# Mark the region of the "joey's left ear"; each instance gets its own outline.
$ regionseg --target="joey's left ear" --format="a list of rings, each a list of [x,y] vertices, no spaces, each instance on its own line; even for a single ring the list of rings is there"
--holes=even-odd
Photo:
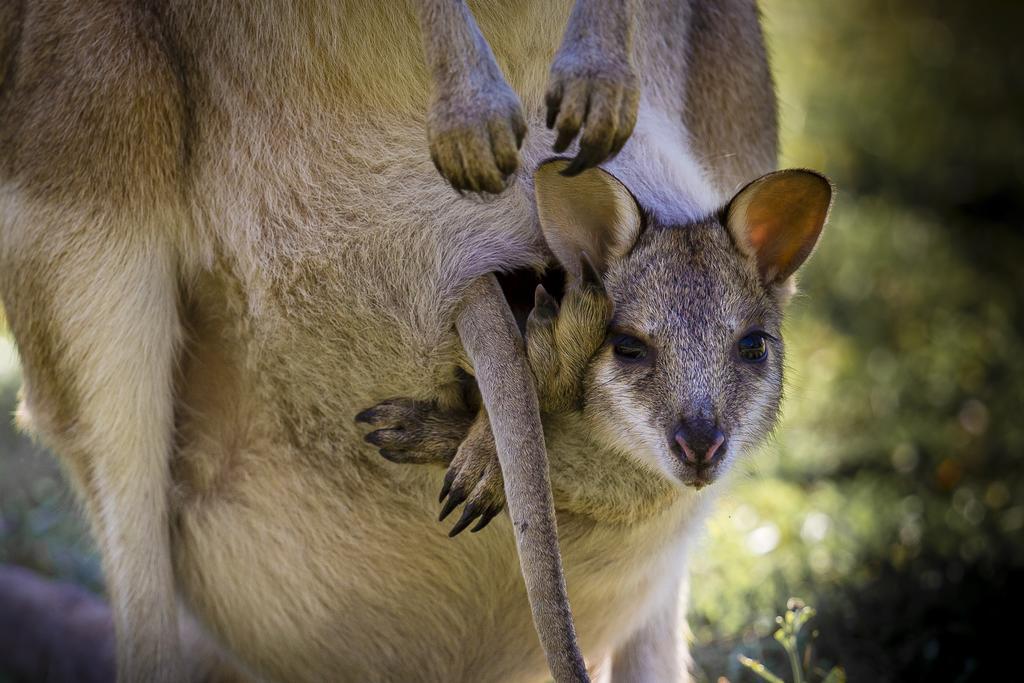
[[[740,249],[755,259],[762,279],[766,284],[777,285],[786,282],[804,262],[813,250],[827,218],[832,199],[832,185],[823,175],[807,170],[783,170],[767,174],[747,185],[731,201],[726,210],[728,228]]]
[[[581,274],[580,255],[585,253],[601,273],[605,272],[610,263],[627,255],[633,248],[641,232],[643,223],[640,208],[630,192],[618,179],[603,169],[593,168],[573,176],[561,175],[570,163],[565,159],[553,159],[540,164],[534,175],[536,200],[541,228],[549,248],[562,265],[576,279]]]

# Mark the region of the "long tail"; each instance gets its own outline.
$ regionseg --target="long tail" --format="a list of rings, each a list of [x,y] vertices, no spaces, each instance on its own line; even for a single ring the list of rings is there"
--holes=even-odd
[[[473,367],[494,435],[523,575],[536,629],[556,683],[587,683],[589,679],[577,640],[563,572],[538,402],[532,376],[525,362],[525,349],[514,319],[492,274],[475,281],[468,291],[456,324],[465,351]]]

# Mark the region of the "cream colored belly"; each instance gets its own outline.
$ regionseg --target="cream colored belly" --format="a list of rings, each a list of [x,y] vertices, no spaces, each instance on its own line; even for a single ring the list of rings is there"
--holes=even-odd
[[[244,482],[228,485],[214,501],[193,500],[183,508],[175,550],[182,592],[199,617],[242,659],[279,680],[457,680],[477,669],[490,671],[492,653],[501,653],[506,636],[520,634],[510,642],[531,644],[532,627],[507,524],[503,519],[493,533],[452,541],[434,518],[441,471],[411,470],[389,478],[388,466],[375,474],[367,470],[323,472],[299,463],[284,465],[293,455],[285,452],[252,455],[253,461],[264,455],[277,462],[262,469],[252,461],[243,464]],[[517,647],[516,667],[530,661],[542,672],[545,664],[536,647]]]
[[[450,540],[434,516],[441,472],[383,464],[379,471],[339,466],[336,473],[298,463],[284,450],[243,455],[234,478],[213,498],[189,500],[181,510],[174,550],[180,589],[197,616],[242,660],[277,680],[411,680],[544,680],[547,669],[535,635],[507,517],[499,517],[484,533]],[[664,567],[673,536],[658,541],[639,524],[624,533],[583,531],[585,526],[563,517],[567,575],[582,646],[589,661],[598,662],[641,621],[674,573]]]

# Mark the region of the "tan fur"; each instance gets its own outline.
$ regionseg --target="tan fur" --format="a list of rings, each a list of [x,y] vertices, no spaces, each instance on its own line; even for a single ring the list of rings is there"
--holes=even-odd
[[[256,1],[244,3],[6,1],[0,7],[0,291],[25,367],[24,409],[37,432],[61,455],[82,496],[103,556],[119,634],[122,680],[178,681],[177,599],[247,669],[269,680],[541,680],[548,670],[537,640],[509,521],[498,517],[486,534],[451,542],[431,514],[442,472],[388,464],[363,443],[352,416],[393,394],[455,403],[454,371],[464,356],[454,328],[458,305],[471,284],[490,272],[542,266],[549,258],[536,219],[530,173],[521,173],[502,195],[488,202],[462,200],[437,176],[427,152],[426,115],[430,89],[413,3]],[[545,425],[566,578],[581,646],[589,665],[643,651],[646,632],[677,639],[665,602],[675,596],[687,548],[711,498],[680,490],[556,419]],[[774,117],[750,118],[747,91],[771,93],[762,76],[713,84],[733,94],[708,110],[695,108],[685,71],[766,74],[754,7],[745,3],[726,21],[705,21],[707,39],[684,51],[694,4],[652,1],[638,3],[634,51],[642,92],[634,135],[610,166],[654,213],[695,218],[729,197],[738,179],[750,180],[774,165]],[[570,11],[569,2],[474,3],[472,10],[530,124],[519,167],[532,171],[552,146],[540,115],[550,67]],[[737,142],[727,169],[702,149]],[[739,43],[728,59],[714,48],[725,26]],[[741,147],[753,138],[767,146],[748,158]]]

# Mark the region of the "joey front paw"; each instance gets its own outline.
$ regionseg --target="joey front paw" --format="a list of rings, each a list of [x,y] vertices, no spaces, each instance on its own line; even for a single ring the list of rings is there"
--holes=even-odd
[[[472,416],[469,412],[441,410],[435,403],[402,398],[397,398],[384,401],[358,414],[355,419],[376,428],[365,436],[366,441],[378,447],[382,456],[392,462],[403,464],[433,464],[446,465],[451,462],[463,438],[472,423]]]
[[[626,57],[582,56],[574,53],[558,54],[552,66],[546,96],[547,114],[546,127],[556,129],[558,135],[552,149],[559,153],[564,152],[582,129],[577,156],[561,174],[568,176],[576,175],[603,162],[619,152],[632,132],[636,122],[640,96],[639,78],[634,67]]]
[[[483,87],[469,88],[442,93],[434,99],[428,116],[427,129],[431,157],[439,173],[458,191],[467,192],[499,194],[506,188],[508,181],[519,165],[519,151],[527,130],[518,97],[503,80]]]
[[[476,525],[470,530],[473,534],[487,526],[493,518],[501,512],[505,503],[502,475],[487,413],[482,410],[457,451],[445,477],[439,500],[443,505],[438,521],[443,521],[460,504],[465,503],[462,514],[449,533],[450,538],[456,536],[476,520]]]
[[[603,343],[612,313],[612,307],[599,274],[585,253],[581,254],[581,274],[569,284],[560,304],[539,284],[535,293],[535,304],[527,320],[526,341],[528,361],[535,380],[542,411],[546,413],[557,413],[577,409],[581,401],[584,377],[588,363]]]

